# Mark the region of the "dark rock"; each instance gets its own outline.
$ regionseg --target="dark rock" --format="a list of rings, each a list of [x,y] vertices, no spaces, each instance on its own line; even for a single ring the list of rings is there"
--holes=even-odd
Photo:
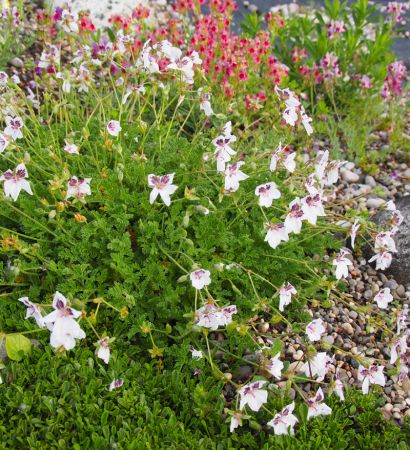
[[[394,238],[396,243],[397,253],[393,254],[393,258],[391,266],[383,272],[392,275],[398,284],[407,284],[410,279],[410,196],[405,196],[395,199],[396,208],[400,211],[404,218],[403,222],[399,229],[399,231]],[[377,224],[381,224],[386,223],[391,215],[391,211],[380,211],[375,215],[374,220]],[[363,251],[368,260],[375,252],[367,247]]]

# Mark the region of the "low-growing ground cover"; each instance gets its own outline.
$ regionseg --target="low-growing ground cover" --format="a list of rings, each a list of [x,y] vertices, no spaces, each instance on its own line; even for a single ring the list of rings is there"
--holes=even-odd
[[[404,448],[410,436],[404,417],[409,404],[403,397],[393,418],[402,428],[381,418],[382,394],[408,392],[408,297],[382,283],[374,283],[369,297],[350,293],[363,243],[368,242],[376,270],[388,269],[397,250],[394,239],[404,218],[390,199],[368,208],[353,208],[350,198],[340,199],[339,168],[344,181],[360,180],[350,163],[333,159],[327,147],[319,149],[313,139],[316,123],[330,121],[313,112],[318,88],[336,108],[328,114],[338,116],[344,89],[378,104],[388,125],[404,82],[404,69],[398,62],[387,68],[386,54],[369,64],[369,73],[385,70],[371,94],[354,85],[337,87],[336,81],[306,85],[275,57],[272,35],[238,36],[229,32],[231,2],[213,2],[209,16],[201,16],[197,5],[190,5],[191,19],[177,14],[165,26],[154,28],[144,21],[150,11],[140,6],[130,18],[116,18],[106,34],[96,29],[87,15],[75,16],[66,8],[47,13],[40,10],[27,26],[35,35],[42,51],[26,64],[32,76],[0,73],[3,131],[0,137],[3,193],[1,216],[1,348],[4,359],[1,405],[5,410],[1,431],[5,447],[144,448],[298,448]],[[333,307],[353,311],[361,327],[370,337],[363,348],[348,346],[339,334],[352,334],[346,321],[338,332]],[[292,43],[294,23],[281,38],[283,43]],[[377,224],[371,220],[379,207],[386,217]],[[352,384],[362,387],[362,393],[344,389]],[[356,43],[365,56],[367,42]],[[399,166],[398,176],[405,178],[405,167]],[[8,9],[4,13],[16,18],[16,10]],[[206,32],[209,46],[201,49]],[[390,106],[382,101],[388,91]]]

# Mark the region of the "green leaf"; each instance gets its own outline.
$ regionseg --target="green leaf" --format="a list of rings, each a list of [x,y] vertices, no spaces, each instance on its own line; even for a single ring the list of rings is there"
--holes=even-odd
[[[22,335],[8,335],[6,339],[6,349],[7,355],[11,360],[18,361],[22,360],[24,356],[30,353],[31,349],[31,343],[29,339]]]

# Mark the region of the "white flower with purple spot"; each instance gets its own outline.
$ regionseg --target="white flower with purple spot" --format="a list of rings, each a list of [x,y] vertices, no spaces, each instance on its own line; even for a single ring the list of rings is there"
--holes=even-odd
[[[150,194],[150,204],[153,204],[158,196],[159,195],[166,206],[170,206],[171,202],[170,196],[177,190],[178,186],[172,184],[175,173],[171,173],[163,176],[159,176],[152,174],[148,175],[148,186],[153,189]]]
[[[225,191],[232,192],[236,192],[239,188],[239,182],[245,180],[250,177],[244,173],[240,169],[240,167],[245,164],[243,161],[240,161],[235,163],[227,165],[225,172],[225,178],[224,187]]]
[[[272,182],[269,182],[258,186],[255,190],[255,195],[259,197],[258,202],[260,206],[269,207],[272,205],[273,200],[280,198],[281,194],[277,187],[276,183]]]
[[[298,292],[297,291],[293,285],[289,283],[285,283],[280,289],[279,294],[280,301],[279,302],[279,311],[283,312],[284,311],[284,307],[290,304],[291,303],[292,295],[296,294]]]
[[[240,407],[241,411],[247,404],[250,409],[256,412],[260,409],[263,404],[267,402],[268,394],[266,390],[262,389],[266,382],[267,381],[256,381],[245,386],[241,388],[238,392],[240,396]]]
[[[332,410],[329,406],[323,403],[324,397],[323,391],[320,387],[315,395],[315,396],[307,400],[308,411],[307,418],[308,420],[313,417],[320,416],[326,416],[331,414]]]
[[[349,258],[345,257],[350,253],[342,249],[337,255],[335,259],[334,259],[332,264],[336,266],[336,270],[335,275],[337,280],[339,280],[348,276],[349,272],[348,267],[354,264],[352,262]]]
[[[110,120],[108,123],[106,128],[107,128],[108,133],[112,136],[117,137],[120,132],[122,129],[119,121],[114,120]]]
[[[66,200],[72,197],[76,199],[81,200],[87,196],[91,195],[91,190],[90,186],[91,178],[78,178],[74,175],[68,182]]]
[[[381,366],[372,365],[368,368],[363,367],[365,366],[359,365],[358,374],[358,380],[363,382],[362,385],[362,390],[363,394],[367,394],[369,392],[369,388],[371,384],[376,384],[381,386],[385,386],[385,377],[383,372],[385,367]]]
[[[22,163],[16,167],[14,171],[10,170],[10,169],[3,173],[4,174],[0,177],[0,181],[4,181],[4,197],[11,197],[13,201],[17,200],[19,195],[22,190],[29,194],[29,195],[33,195],[28,179],[28,173],[25,165]]]
[[[265,241],[267,241],[271,248],[275,249],[282,241],[288,241],[289,237],[284,223],[275,223],[269,222],[265,224],[267,228],[267,233],[265,237]]]
[[[393,301],[393,297],[391,293],[390,288],[383,288],[385,289],[381,289],[375,296],[373,300],[377,302],[377,304],[380,309],[384,309],[388,308],[388,304]]]
[[[284,224],[286,229],[288,233],[292,232],[296,234],[300,234],[302,226],[302,220],[304,219],[304,215],[299,197],[296,197],[289,205],[290,209],[285,219]]]
[[[6,116],[5,120],[6,124],[6,128],[5,128],[3,133],[8,136],[9,136],[14,140],[20,139],[24,137],[23,136],[21,129],[23,128],[23,120],[19,117],[14,117]]]
[[[273,428],[275,435],[294,435],[294,427],[298,421],[297,417],[293,414],[295,403],[293,402],[290,404],[283,408],[281,412],[275,415],[272,420],[267,423],[267,425]]]
[[[202,289],[206,286],[210,285],[211,284],[210,271],[202,269],[198,269],[190,273],[190,280],[191,278],[192,286],[196,289]]]
[[[319,318],[312,321],[306,326],[306,333],[310,341],[314,342],[320,340],[322,335],[324,334],[326,330],[323,320]]]

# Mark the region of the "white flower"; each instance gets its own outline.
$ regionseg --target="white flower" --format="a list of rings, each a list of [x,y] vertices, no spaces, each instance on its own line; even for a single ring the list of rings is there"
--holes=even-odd
[[[326,330],[323,320],[319,318],[320,319],[316,319],[309,323],[306,327],[306,333],[308,336],[309,340],[313,342],[316,341],[320,340],[322,335],[324,334]]]
[[[236,141],[236,136],[231,134],[232,129],[231,122],[227,122],[223,129],[223,134],[214,139],[212,142],[215,147],[215,154],[217,162],[217,172],[225,172],[225,164],[231,160],[231,156],[235,155],[236,151],[233,150],[230,145]]]
[[[8,81],[8,76],[6,72],[2,71],[0,71],[0,86],[2,86],[2,87],[6,85]]]
[[[78,146],[72,143],[69,143],[65,138],[65,142],[64,151],[65,151],[70,154],[79,154]]]
[[[290,404],[283,408],[281,412],[275,415],[272,420],[267,423],[268,426],[273,427],[275,435],[294,435],[294,427],[298,421],[295,415],[292,414],[295,406],[294,401]]]
[[[233,164],[228,164],[225,171],[225,178],[224,189],[230,192],[234,192],[238,190],[240,181],[246,180],[249,176],[242,172],[239,168],[244,164],[243,160]]]
[[[342,381],[340,380],[339,375],[339,369],[336,369],[336,375],[335,379],[333,383],[333,392],[338,396],[341,401],[343,401],[345,400],[344,393],[344,386]]]
[[[72,197],[78,199],[82,199],[87,196],[91,195],[91,190],[90,186],[91,178],[78,178],[74,175],[68,182],[66,200]]]
[[[384,232],[378,234],[375,239],[375,245],[374,247],[376,252],[386,251],[389,252],[396,253],[397,251],[394,239],[392,237],[392,233],[390,232]]]
[[[280,360],[280,352],[279,352],[265,364],[265,367],[268,372],[274,377],[279,380],[280,378],[281,380],[281,374],[284,367],[284,363]]]
[[[286,144],[283,148],[281,143],[281,141],[277,148],[272,155],[270,165],[270,171],[274,172],[276,169],[278,163],[282,163],[285,168],[292,174],[296,168],[296,164],[295,160],[296,154],[295,152],[290,152],[289,148]]]
[[[284,224],[287,232],[290,233],[292,232],[298,235],[301,231],[302,225],[302,220],[304,219],[304,215],[299,197],[296,197],[289,205],[289,211],[285,219]]]
[[[15,168],[14,172],[9,169],[0,177],[0,181],[4,181],[4,193],[5,197],[11,197],[15,201],[16,201],[22,189],[23,190],[30,195],[33,195],[28,179],[28,174],[27,170],[23,162]]]
[[[307,400],[308,412],[307,419],[309,420],[310,418],[322,415],[322,416],[326,416],[331,414],[332,410],[329,406],[321,402],[324,400],[324,396],[323,392],[320,387],[315,395],[315,396]]]
[[[369,388],[370,384],[377,384],[381,386],[385,386],[385,378],[383,372],[385,368],[381,366],[371,365],[368,369],[361,365],[359,365],[358,374],[358,380],[363,381],[362,386],[362,390],[363,394],[367,394],[369,392]]]
[[[202,89],[201,87],[198,91],[200,94],[200,110],[204,111],[205,115],[208,117],[212,116],[214,113],[210,102],[211,96],[211,94],[207,93],[202,93]]]
[[[162,176],[158,176],[153,174],[148,175],[148,186],[153,189],[150,194],[150,203],[153,204],[159,194],[163,201],[166,206],[170,206],[171,202],[170,196],[176,191],[178,187],[172,184],[175,173]]]
[[[107,127],[106,127],[109,134],[115,137],[118,136],[119,133],[122,129],[119,121],[114,120],[110,120],[107,125]]]
[[[41,313],[41,311],[39,307],[31,302],[28,297],[22,297],[17,300],[21,302],[27,307],[25,319],[32,317],[34,318],[37,324],[40,328],[44,328],[45,326],[44,319]]]
[[[318,180],[323,180],[325,177],[326,172],[326,168],[328,164],[329,158],[329,151],[327,150],[325,151],[320,151],[317,156],[315,166],[315,173]]]
[[[3,152],[7,146],[8,146],[9,142],[5,135],[0,133],[0,153],[4,153]]]
[[[402,337],[395,341],[391,347],[391,353],[390,364],[394,364],[401,356],[405,356],[408,348],[407,343],[407,335],[403,335]]]
[[[301,120],[302,124],[304,127],[307,134],[310,135],[313,133],[313,129],[311,125],[312,120],[304,111],[302,112],[301,113]]]
[[[350,233],[351,243],[352,249],[354,249],[355,241],[358,229],[359,229],[360,225],[358,219],[356,219],[352,225]]]
[[[245,386],[241,388],[238,392],[240,396],[240,407],[241,411],[247,404],[254,412],[259,411],[259,410],[263,404],[267,402],[268,392],[262,388],[267,381],[256,381]]]
[[[324,179],[324,181],[325,185],[329,186],[334,184],[338,181],[339,177],[339,170],[341,163],[340,161],[332,161],[327,165]]]
[[[323,208],[321,196],[318,192],[317,194],[308,196],[303,198],[301,207],[304,214],[303,218],[307,220],[311,224],[315,226],[318,218],[326,215]]]
[[[116,379],[112,381],[109,387],[109,391],[111,391],[115,389],[117,389],[123,386],[124,382],[124,380],[122,379]]]
[[[345,256],[350,254],[346,251],[342,249],[333,261],[333,265],[337,266],[336,267],[336,270],[335,275],[337,280],[348,277],[349,272],[347,267],[353,264],[351,260]]]
[[[260,185],[255,189],[255,193],[259,198],[258,202],[260,206],[270,207],[274,199],[277,199],[281,197],[281,194],[277,187],[276,183],[272,182],[269,182],[262,185]]]
[[[210,271],[202,269],[199,269],[192,272],[191,271],[190,277],[192,284],[193,287],[197,289],[203,289],[204,286],[206,286],[210,285],[211,281],[210,275]]]
[[[377,302],[378,307],[382,309],[386,309],[391,301],[393,301],[393,297],[390,292],[390,288],[383,288],[385,289],[381,289],[375,296],[373,300]]]
[[[391,253],[382,251],[375,254],[371,259],[370,257],[369,262],[377,261],[376,262],[376,270],[384,270],[390,267],[392,261],[392,257]]]
[[[292,295],[297,293],[297,292],[293,285],[289,283],[282,285],[279,292],[280,301],[279,304],[279,311],[283,312],[284,310],[284,306],[286,306],[290,304],[291,303]]]
[[[289,237],[286,229],[284,223],[279,223],[275,224],[271,222],[266,223],[268,230],[264,240],[274,249],[279,245],[281,241],[288,241]]]
[[[201,359],[203,358],[203,354],[202,351],[194,349],[193,347],[190,351],[191,351],[192,357],[194,359]]]
[[[217,330],[219,326],[225,326],[232,322],[232,316],[237,313],[237,309],[235,305],[230,305],[220,308],[211,303],[207,303],[202,307],[195,312],[196,317],[196,321],[195,323],[199,326],[213,330]]]
[[[3,133],[8,136],[9,136],[14,140],[23,138],[23,135],[21,130],[23,126],[23,122],[21,118],[17,117],[13,118],[9,116],[6,116],[5,120],[6,124],[6,128],[5,128]]]
[[[243,418],[248,418],[248,417],[247,415],[246,417],[242,411],[233,411],[235,412],[230,412],[231,417],[230,426],[230,431],[231,433],[237,428],[242,425]]]
[[[409,306],[406,304],[403,306],[403,310],[400,311],[397,316],[397,334],[399,334],[402,330],[406,330],[408,325]]]
[[[107,364],[109,363],[110,355],[110,348],[109,346],[110,342],[110,338],[107,336],[98,341],[97,346],[97,357],[101,359]]]
[[[63,347],[67,350],[70,350],[75,347],[76,339],[82,339],[87,337],[75,319],[81,316],[82,313],[68,306],[68,301],[62,294],[57,291],[54,296],[52,305],[55,310],[43,318],[45,324],[52,324],[50,339],[50,343],[52,347],[57,348]]]
[[[394,236],[399,230],[400,225],[402,224],[404,220],[403,216],[399,210],[393,210],[392,213],[390,221],[391,226],[390,233]]]
[[[334,358],[329,357],[325,352],[318,352],[311,361],[304,363],[301,370],[309,377],[318,376],[317,381],[322,381],[329,370],[329,366],[333,364]]]

